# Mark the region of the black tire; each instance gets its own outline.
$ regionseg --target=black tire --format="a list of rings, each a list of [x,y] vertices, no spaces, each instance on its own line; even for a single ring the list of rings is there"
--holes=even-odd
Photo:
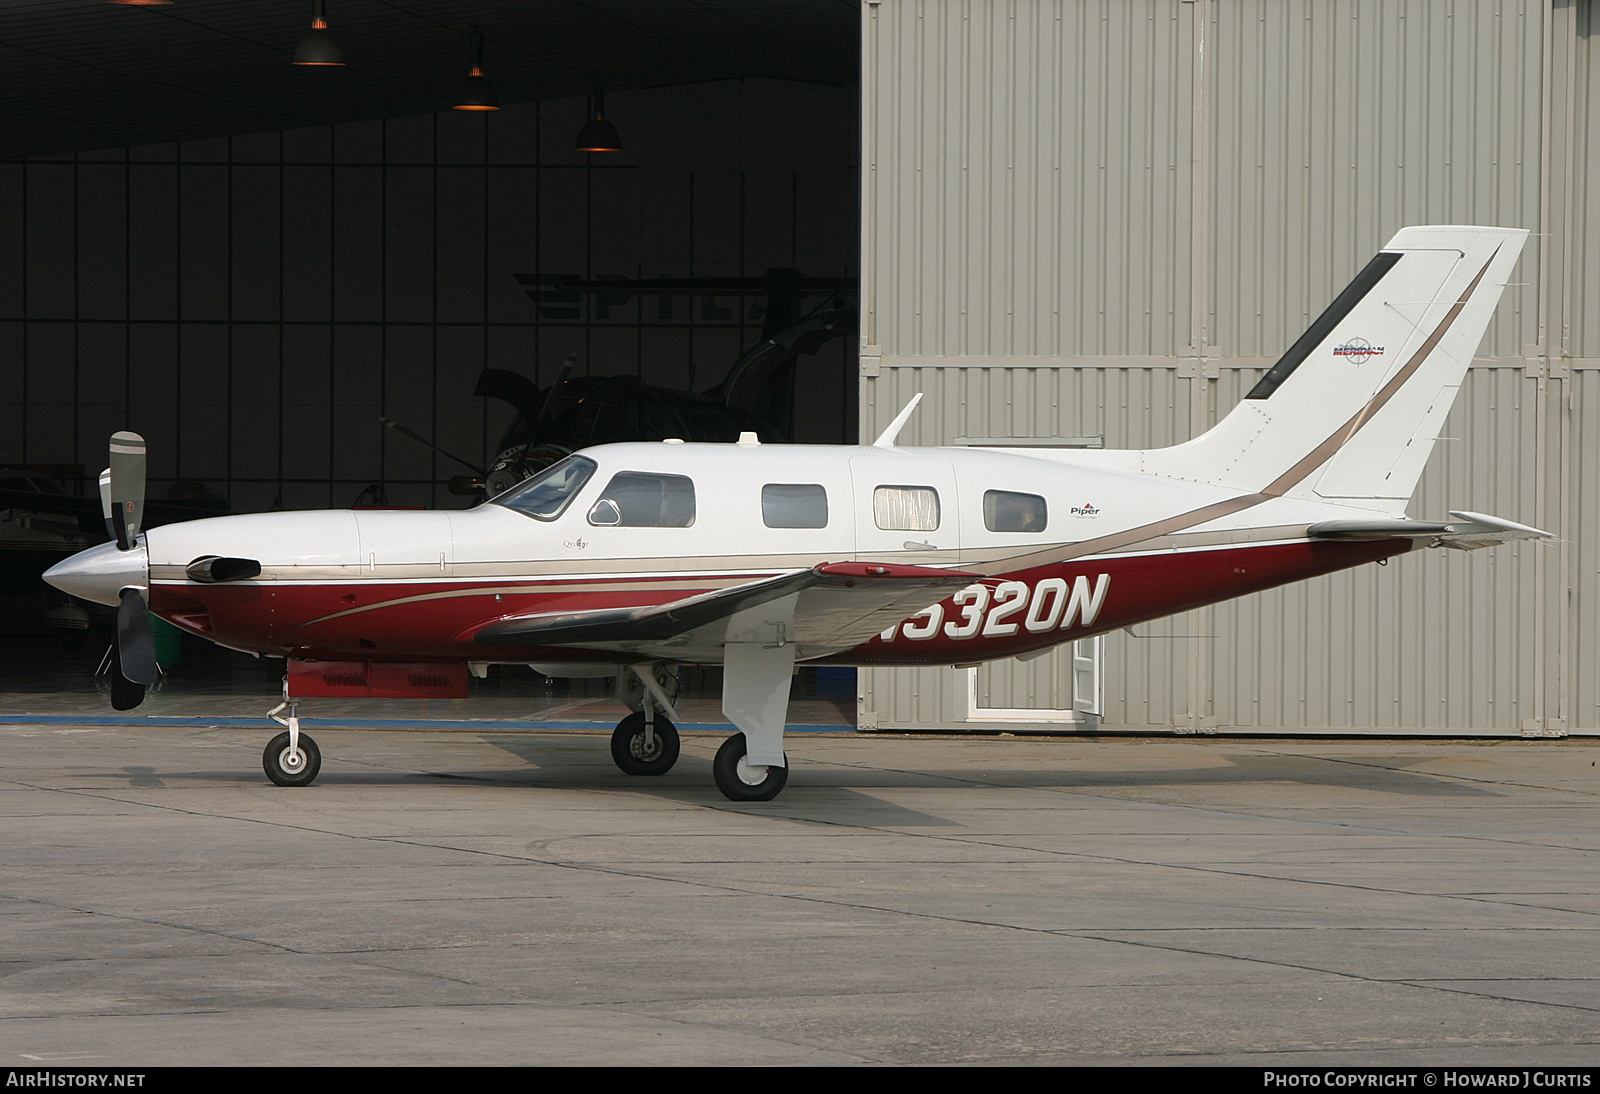
[[[643,712],[635,712],[623,719],[616,728],[611,739],[611,753],[616,766],[626,774],[641,776],[658,776],[667,773],[676,763],[680,754],[680,740],[675,726],[664,716],[658,712],[654,720],[654,747],[648,750],[645,746],[645,718]]]
[[[738,769],[748,752],[745,735],[740,732],[727,739],[719,749],[713,762],[713,774],[717,787],[730,801],[770,801],[786,786],[788,767],[769,766],[765,777],[761,782],[752,784],[741,777]]]
[[[299,734],[298,743],[304,758],[304,766],[297,770],[285,765],[285,756],[289,748],[289,735],[286,731],[271,739],[263,754],[263,768],[269,779],[279,786],[292,787],[309,785],[320,772],[320,750],[312,738],[303,732]]]

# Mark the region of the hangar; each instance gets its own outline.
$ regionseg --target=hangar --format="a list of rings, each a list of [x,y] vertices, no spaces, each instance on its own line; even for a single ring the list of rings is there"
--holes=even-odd
[[[1600,80],[1592,76],[1597,4],[1221,0],[552,1],[330,0],[321,9],[344,63],[294,65],[315,5],[294,2],[24,0],[0,10],[0,156],[0,352],[9,380],[0,464],[84,493],[112,429],[134,427],[152,439],[152,498],[228,511],[370,504],[461,505],[450,478],[491,463],[515,408],[477,391],[487,370],[521,374],[537,389],[562,377],[628,377],[651,388],[721,396],[736,363],[774,328],[843,291],[860,322],[798,357],[754,406],[789,440],[871,439],[917,391],[926,396],[906,441],[1154,447],[1197,435],[1238,399],[1381,243],[1402,224],[1466,222],[1524,226],[1536,232],[1426,475],[1412,515],[1484,510],[1554,531],[1559,542],[1464,555],[1440,551],[1256,596],[1105,640],[1100,731],[1526,734],[1600,733],[1596,605],[1600,229],[1586,179],[1600,147]],[[856,715],[861,729],[1072,728],[1072,650],[1034,661],[956,670],[862,670]],[[577,136],[598,113],[616,125],[621,151],[580,151]],[[477,69],[501,108],[471,99]]]

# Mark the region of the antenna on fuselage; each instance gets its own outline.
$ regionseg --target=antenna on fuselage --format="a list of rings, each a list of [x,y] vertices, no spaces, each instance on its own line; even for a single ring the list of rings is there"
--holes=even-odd
[[[895,447],[899,433],[908,420],[923,397],[923,393],[919,392],[914,396],[873,444],[874,447],[891,448]]]

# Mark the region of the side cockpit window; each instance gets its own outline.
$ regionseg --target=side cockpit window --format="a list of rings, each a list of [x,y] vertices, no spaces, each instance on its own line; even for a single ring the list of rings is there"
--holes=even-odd
[[[561,460],[544,471],[497,495],[490,501],[542,521],[553,521],[560,515],[593,474],[597,466],[592,460],[573,454]]]
[[[818,484],[767,484],[762,487],[762,513],[764,524],[770,528],[825,528],[828,522],[828,502],[825,488]]]
[[[983,495],[983,508],[985,527],[992,532],[1043,532],[1047,522],[1047,511],[1045,498],[1035,495],[1008,491],[988,490]]]
[[[886,485],[875,488],[873,503],[875,523],[879,529],[901,531],[935,531],[940,526],[940,505],[937,491],[933,487],[905,485]]]
[[[599,526],[640,527],[690,527],[695,520],[695,496],[693,482],[685,476],[636,472],[620,472],[614,476],[588,514],[589,524]]]

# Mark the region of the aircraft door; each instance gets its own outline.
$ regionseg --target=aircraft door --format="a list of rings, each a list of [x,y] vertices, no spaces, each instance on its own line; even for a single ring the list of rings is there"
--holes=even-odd
[[[856,555],[858,560],[895,562],[916,565],[955,567],[961,561],[961,522],[953,463],[941,455],[900,450],[887,450],[852,456],[850,463],[854,494]]]

